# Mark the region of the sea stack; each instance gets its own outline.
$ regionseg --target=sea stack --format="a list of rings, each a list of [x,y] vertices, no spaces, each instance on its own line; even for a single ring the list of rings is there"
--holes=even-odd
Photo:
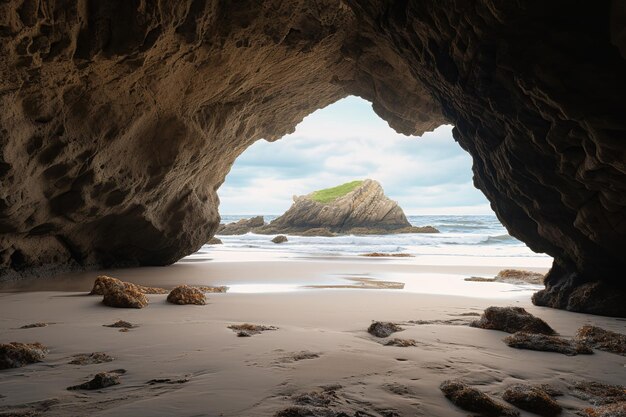
[[[315,191],[303,196],[294,196],[294,203],[284,214],[273,221],[268,225],[256,230],[257,233],[309,234],[313,230],[342,234],[377,234],[400,233],[427,233],[438,232],[434,227],[413,227],[408,221],[402,209],[397,203],[386,196],[380,184],[376,180],[366,179],[351,182],[327,189]]]

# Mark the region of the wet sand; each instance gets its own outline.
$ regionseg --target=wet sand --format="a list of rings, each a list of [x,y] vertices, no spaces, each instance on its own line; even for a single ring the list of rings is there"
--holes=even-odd
[[[545,320],[566,338],[586,323],[626,334],[626,321],[535,307],[529,302],[533,287],[494,283],[466,283],[466,296],[446,294],[446,288],[470,276],[493,276],[503,267],[456,264],[447,267],[419,264],[419,260],[351,259],[300,259],[245,262],[213,261],[182,262],[172,267],[109,271],[109,275],[144,285],[170,287],[178,284],[229,285],[234,291],[209,295],[207,306],[179,306],[166,303],[164,295],[149,295],[150,305],[142,310],[115,309],[101,305],[99,296],[85,296],[98,272],[67,275],[65,283],[60,280],[39,280],[37,285],[0,294],[0,342],[41,342],[51,349],[43,362],[16,369],[0,371],[0,413],[25,404],[51,400],[45,416],[270,416],[292,405],[299,394],[335,384],[335,403],[352,416],[358,410],[380,417],[392,409],[400,416],[467,416],[443,397],[438,387],[444,379],[459,378],[498,398],[508,385],[519,382],[552,383],[567,393],[558,399],[567,416],[590,404],[569,394],[566,386],[578,380],[594,380],[615,384],[625,382],[626,358],[597,350],[593,355],[565,356],[559,354],[511,349],[502,342],[503,332],[447,324],[413,325],[410,320],[470,320],[488,306],[521,306]],[[365,330],[373,320],[395,321],[405,329],[391,337],[415,339],[417,347],[387,347]],[[97,372],[125,368],[120,385],[97,391],[66,391],[67,387],[86,381]],[[341,285],[347,276],[404,283],[404,289],[364,289],[344,288],[300,289],[308,285]],[[74,354],[104,352],[116,358],[111,362],[84,366],[68,364]],[[250,323],[279,327],[250,337],[237,337],[228,325]],[[127,332],[101,326],[123,319],[139,326]],[[23,330],[18,327],[35,322],[54,322],[48,326]],[[147,383],[152,379],[169,379],[174,383]],[[424,283],[425,293],[419,292],[419,282]]]

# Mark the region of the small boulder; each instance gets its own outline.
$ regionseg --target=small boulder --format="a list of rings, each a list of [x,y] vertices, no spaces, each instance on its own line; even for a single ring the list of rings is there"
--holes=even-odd
[[[212,237],[207,243],[209,245],[214,245],[223,244],[222,240],[216,237]]]
[[[43,345],[39,343],[27,343],[11,342],[7,344],[0,344],[0,369],[18,368],[33,363],[40,362],[48,352],[48,349]]]
[[[137,325],[135,325],[129,322],[122,320],[118,320],[118,321],[108,325],[103,325],[103,327],[119,328],[124,329],[129,329],[137,327]]]
[[[280,244],[283,243],[288,242],[288,240],[286,236],[282,235],[277,235],[279,236],[274,237],[271,241],[276,244]]]
[[[111,307],[124,308],[142,308],[148,305],[148,300],[144,293],[140,291],[138,287],[133,284],[123,282],[115,278],[104,276],[99,276],[94,283],[93,289],[90,294],[94,294],[103,295],[103,304]]]
[[[521,332],[538,333],[549,335],[557,334],[546,322],[539,318],[534,316],[521,307],[489,307],[484,312],[480,319],[471,323],[470,326],[486,329],[499,330],[509,333]]]
[[[518,411],[504,404],[497,402],[482,392],[469,386],[463,382],[458,380],[447,380],[440,385],[440,389],[449,400],[461,409],[472,412],[477,413],[481,416],[489,417],[508,416],[517,416],[521,415]]]
[[[402,331],[403,329],[395,323],[389,322],[380,322],[376,321],[371,324],[367,330],[371,334],[376,337],[383,338],[387,337],[396,332]]]
[[[34,323],[21,326],[19,329],[26,329],[37,328],[46,327],[51,324],[53,324],[54,323],[36,322],[38,323]]]
[[[594,348],[605,351],[621,355],[626,357],[626,335],[607,330],[595,326],[585,325],[577,331],[576,340],[586,344]]]
[[[93,379],[84,383],[77,385],[68,387],[67,390],[94,390],[101,389],[120,384],[119,372],[102,372],[95,375]]]
[[[517,384],[507,388],[503,395],[503,399],[507,402],[523,410],[546,417],[552,417],[557,415],[562,411],[562,407],[553,399],[550,393],[541,388],[541,387],[523,384]]]
[[[540,351],[561,353],[569,356],[573,356],[579,354],[592,354],[593,352],[587,345],[574,340],[570,340],[559,337],[536,333],[518,332],[514,334],[506,337],[503,340],[508,346],[519,349],[524,349]]]
[[[200,290],[196,288],[185,285],[182,285],[175,288],[171,291],[167,297],[167,301],[174,304],[183,305],[193,304],[194,305],[206,305],[206,297],[204,293]]]

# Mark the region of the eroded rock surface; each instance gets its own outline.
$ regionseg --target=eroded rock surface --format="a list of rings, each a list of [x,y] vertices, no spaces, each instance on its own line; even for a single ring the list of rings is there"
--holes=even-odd
[[[523,410],[546,417],[552,417],[561,413],[562,407],[554,400],[552,390],[545,390],[543,387],[523,384],[516,384],[506,388],[503,395],[503,399],[507,402]]]
[[[447,380],[440,385],[440,389],[449,400],[461,409],[472,412],[477,413],[482,416],[492,417],[505,416],[515,417],[521,415],[518,411],[507,405],[494,400],[486,394],[474,388],[459,380]]]
[[[394,333],[399,332],[403,330],[400,326],[395,323],[389,322],[382,322],[376,321],[371,324],[366,331],[376,337],[383,338],[387,337]]]
[[[571,340],[556,336],[536,333],[532,333],[520,331],[504,338],[503,342],[509,346],[514,348],[550,352],[554,352],[572,356],[580,354],[593,354],[592,348],[581,342],[576,340]]]
[[[171,291],[167,297],[167,301],[173,304],[183,305],[187,305],[191,304],[196,305],[206,305],[206,297],[203,291],[197,288],[191,287],[186,285],[182,285],[175,288]]]
[[[202,0],[171,2],[46,2],[9,0],[0,4],[0,182],[0,261],[2,280],[47,269],[169,264],[199,249],[215,232],[219,223],[217,190],[236,157],[257,139],[275,140],[292,131],[304,116],[350,94],[372,101],[374,110],[398,132],[416,135],[445,123],[455,124],[454,137],[473,158],[474,180],[512,235],[556,259],[544,291],[534,299],[540,305],[626,317],[626,284],[622,273],[626,268],[626,179],[623,98],[626,94],[624,16],[616,1],[596,3],[435,0],[412,2],[318,0],[314,2],[273,1],[239,3]]]
[[[470,323],[471,326],[485,329],[498,330],[510,333],[521,332],[537,333],[551,335],[556,333],[546,322],[539,318],[534,316],[521,307],[488,307],[484,312],[480,319]]]
[[[611,331],[595,326],[586,325],[582,327],[577,331],[576,338],[579,341],[597,349],[626,356],[626,335]]]
[[[29,343],[11,342],[7,344],[0,344],[0,369],[17,368],[33,363],[40,362],[48,352],[48,349],[43,345],[39,343]]]

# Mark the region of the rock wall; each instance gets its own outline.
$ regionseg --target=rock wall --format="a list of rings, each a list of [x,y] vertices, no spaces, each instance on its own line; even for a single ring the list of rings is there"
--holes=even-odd
[[[475,181],[510,232],[534,249],[555,256],[555,266],[537,303],[576,310],[625,315],[624,307],[603,310],[593,290],[574,296],[578,287],[608,288],[622,301],[626,293],[624,276],[626,245],[626,122],[623,99],[626,94],[625,11],[622,1],[574,2],[504,2],[492,0],[358,1],[241,1],[183,0],[169,3],[149,0],[7,0],[0,3],[0,263],[3,278],[41,268],[128,265],[165,265],[195,250],[213,234],[219,222],[217,190],[236,157],[258,138],[277,139],[290,132],[304,116],[351,93],[371,100],[375,111],[399,132],[417,134],[446,122],[455,124],[454,137],[473,157]]]

